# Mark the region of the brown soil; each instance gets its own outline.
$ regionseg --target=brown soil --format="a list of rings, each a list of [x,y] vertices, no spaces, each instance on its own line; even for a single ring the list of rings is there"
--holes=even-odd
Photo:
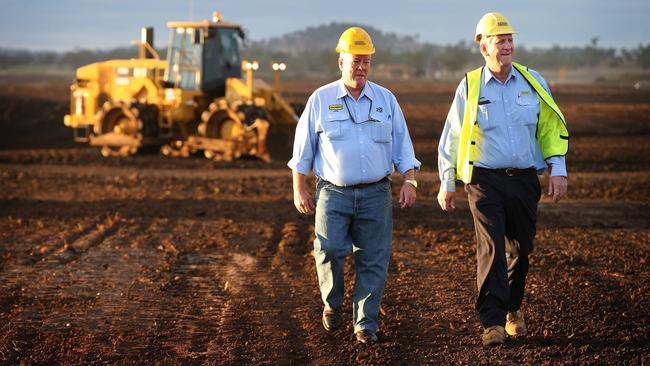
[[[416,207],[403,212],[396,205],[393,252],[384,300],[379,342],[369,347],[355,344],[350,321],[351,308],[349,294],[345,301],[346,327],[329,335],[320,324],[321,306],[311,249],[313,218],[299,215],[293,207],[290,174],[282,157],[269,164],[251,160],[217,164],[200,158],[172,159],[151,152],[124,159],[102,159],[94,148],[74,144],[61,119],[68,108],[66,80],[0,79],[0,266],[0,364],[303,364],[326,365],[373,364],[647,364],[650,322],[649,272],[650,236],[650,92],[611,86],[555,86],[554,93],[568,120],[572,137],[569,157],[570,191],[568,198],[556,205],[543,198],[524,307],[531,334],[491,350],[480,347],[480,326],[473,309],[475,290],[474,234],[466,200],[461,199],[458,213],[448,217],[434,205],[438,185],[435,148],[455,85],[389,84],[398,96],[408,120],[418,156],[424,164]],[[295,83],[285,86],[292,101],[304,101],[315,83]],[[352,265],[348,262],[348,291],[353,283]],[[396,193],[401,179],[396,176],[393,189]]]

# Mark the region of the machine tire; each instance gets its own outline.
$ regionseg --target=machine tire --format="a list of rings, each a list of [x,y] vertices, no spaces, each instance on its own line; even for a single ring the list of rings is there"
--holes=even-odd
[[[99,137],[103,135],[111,132],[125,135],[136,139],[142,142],[145,124],[141,118],[142,110],[146,110],[142,105],[119,102],[105,102],[102,107],[99,118],[100,124],[94,134]],[[102,145],[100,151],[103,157],[122,157],[135,154],[138,150],[137,146],[122,145]]]

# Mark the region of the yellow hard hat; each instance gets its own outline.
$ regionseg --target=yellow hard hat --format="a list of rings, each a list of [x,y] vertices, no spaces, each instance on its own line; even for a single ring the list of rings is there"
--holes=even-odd
[[[359,55],[369,55],[375,53],[375,49],[370,36],[365,30],[359,27],[350,27],[341,34],[335,51],[340,54],[342,52]]]
[[[506,34],[515,34],[514,30],[507,19],[503,14],[496,12],[489,12],[484,15],[479,21],[476,27],[475,40],[478,44],[483,36],[490,36]]]

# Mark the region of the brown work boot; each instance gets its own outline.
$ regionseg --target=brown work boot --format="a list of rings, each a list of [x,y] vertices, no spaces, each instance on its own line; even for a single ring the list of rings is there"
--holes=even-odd
[[[340,327],[343,321],[340,308],[335,309],[324,309],[322,316],[322,323],[326,331],[332,331]]]
[[[504,344],[506,337],[504,327],[498,325],[494,325],[489,327],[485,329],[482,335],[482,340],[483,346],[496,346]]]
[[[508,335],[515,337],[520,336],[526,335],[527,329],[525,322],[524,316],[521,310],[518,310],[514,312],[508,312],[506,316],[506,324],[505,329]]]
[[[375,331],[374,331],[367,329],[364,329],[360,330],[355,333],[356,339],[359,342],[365,344],[369,344],[377,342],[378,338]]]

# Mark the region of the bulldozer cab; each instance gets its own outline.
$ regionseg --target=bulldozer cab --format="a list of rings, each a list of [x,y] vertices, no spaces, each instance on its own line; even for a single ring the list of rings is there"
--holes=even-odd
[[[231,23],[202,21],[204,22],[169,22],[170,36],[167,57],[168,66],[165,75],[165,84],[187,90],[200,90],[207,95],[215,97],[225,96],[226,78],[241,78],[241,65],[240,46],[244,34],[239,25]]]

